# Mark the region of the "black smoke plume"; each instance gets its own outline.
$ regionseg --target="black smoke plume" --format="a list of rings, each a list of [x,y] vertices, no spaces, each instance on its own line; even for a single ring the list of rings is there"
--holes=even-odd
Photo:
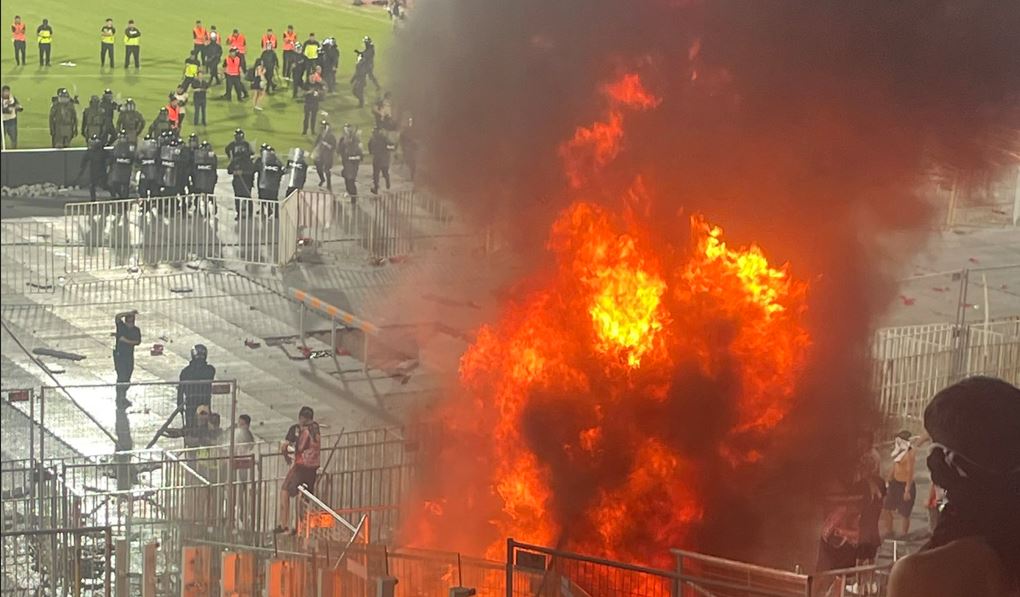
[[[645,218],[664,235],[684,235],[687,213],[703,213],[739,244],[758,242],[774,262],[791,261],[794,275],[811,281],[809,318],[814,348],[782,446],[777,446],[768,466],[738,487],[720,486],[695,547],[721,555],[778,563],[806,562],[818,525],[812,508],[831,474],[848,471],[860,433],[874,426],[867,343],[893,293],[895,275],[923,239],[933,211],[921,189],[933,171],[967,177],[1017,159],[1020,134],[1020,3],[1013,0],[771,0],[419,0],[409,24],[398,38],[397,96],[413,115],[424,145],[422,184],[453,201],[481,225],[493,224],[521,255],[539,255],[554,216],[578,193],[568,193],[558,148],[576,129],[600,118],[606,106],[599,87],[626,72],[639,73],[646,88],[662,100],[656,108],[628,115],[622,151],[582,196],[618,210],[637,175],[652,198]],[[459,451],[478,460],[463,462],[461,482],[470,483],[470,466],[486,466],[476,452]]]

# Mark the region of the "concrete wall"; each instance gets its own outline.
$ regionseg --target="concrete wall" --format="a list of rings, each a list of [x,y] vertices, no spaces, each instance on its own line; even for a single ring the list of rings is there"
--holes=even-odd
[[[52,183],[62,186],[72,185],[78,174],[85,148],[67,148],[65,149],[43,149],[7,150],[0,152],[0,176],[3,186],[11,187],[29,184]]]

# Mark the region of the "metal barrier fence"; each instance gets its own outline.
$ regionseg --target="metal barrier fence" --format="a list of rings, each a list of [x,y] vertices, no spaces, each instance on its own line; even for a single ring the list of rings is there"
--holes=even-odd
[[[29,220],[5,220],[0,225],[0,281],[2,281],[3,294],[7,296],[9,288],[14,294],[29,294],[53,292],[57,284],[54,262],[54,247],[53,224],[49,222],[40,222]]]
[[[887,416],[899,419],[903,424],[918,423],[929,400],[937,391],[958,380],[971,375],[987,375],[1001,378],[1014,384],[1020,384],[1020,316],[1002,320],[970,325],[940,324],[886,328],[877,333],[872,347],[873,369],[873,383],[881,411]]]
[[[958,180],[947,178],[933,180],[929,192],[936,206],[941,212],[941,223],[948,228],[963,226],[992,227],[1015,227],[1020,225],[1020,168],[1011,167],[996,173],[990,173],[981,181],[969,181],[965,184]]]
[[[115,565],[110,527],[89,527],[69,529],[29,530],[12,532],[0,531],[0,549],[3,561],[0,595],[101,596],[110,597],[113,585],[112,578]]]
[[[64,225],[67,254],[65,269],[69,273],[105,270],[201,260],[209,260],[281,267],[291,260],[296,243],[295,214],[289,197],[281,201],[201,195],[181,196],[71,203],[65,205]]]

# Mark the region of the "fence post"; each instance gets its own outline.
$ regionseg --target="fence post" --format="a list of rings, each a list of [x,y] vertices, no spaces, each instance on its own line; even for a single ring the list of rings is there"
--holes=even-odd
[[[228,530],[233,532],[235,525],[236,517],[235,512],[236,502],[236,483],[235,438],[235,434],[232,430],[229,441],[228,474],[229,487],[228,494],[227,514],[228,520]],[[232,382],[231,405],[231,425],[236,427],[237,417],[237,381]]]
[[[125,539],[121,539],[116,542],[115,549],[115,591],[116,597],[129,597],[130,593],[130,583],[129,576],[130,556],[129,541]]]
[[[369,338],[370,334],[363,329],[362,331],[363,339],[363,373],[367,376],[369,368]]]
[[[507,541],[506,564],[506,576],[505,580],[506,590],[506,597],[513,597],[513,566],[514,544],[514,538],[508,538]]]

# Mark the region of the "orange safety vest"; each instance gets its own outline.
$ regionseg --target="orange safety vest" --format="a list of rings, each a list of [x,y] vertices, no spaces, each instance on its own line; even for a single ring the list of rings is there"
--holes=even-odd
[[[16,23],[12,24],[12,34],[14,41],[26,41],[26,26],[24,22],[21,23]]]
[[[168,118],[173,128],[178,128],[180,115],[179,114],[179,107],[169,104],[167,105]]]
[[[240,76],[241,72],[240,63],[240,56],[228,56],[225,61],[225,73],[230,76]]]
[[[237,48],[239,53],[244,54],[246,53],[246,39],[244,35],[239,33],[239,34],[230,36],[227,41],[229,46]]]
[[[276,49],[278,43],[277,38],[275,34],[264,34],[262,37],[262,49]]]
[[[297,40],[297,36],[296,32],[292,31],[284,32],[283,51],[294,51],[296,46]]]
[[[206,29],[200,26],[196,26],[193,30],[194,44],[208,45],[210,40],[209,39],[209,35]]]

